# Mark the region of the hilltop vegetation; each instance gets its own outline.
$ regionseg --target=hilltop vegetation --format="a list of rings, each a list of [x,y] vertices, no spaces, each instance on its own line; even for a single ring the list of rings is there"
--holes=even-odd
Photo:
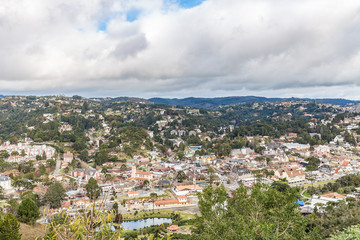
[[[358,101],[349,100],[345,99],[319,99],[297,98],[271,98],[251,96],[236,96],[232,97],[227,97],[205,98],[198,98],[192,97],[180,99],[175,98],[169,99],[171,98],[150,98],[148,101],[156,103],[160,103],[173,105],[186,106],[198,108],[215,108],[226,105],[232,105],[244,103],[255,103],[253,102],[261,103],[270,102],[275,103],[275,102],[298,101],[311,101],[321,103],[339,105],[344,106],[347,104],[358,103]]]

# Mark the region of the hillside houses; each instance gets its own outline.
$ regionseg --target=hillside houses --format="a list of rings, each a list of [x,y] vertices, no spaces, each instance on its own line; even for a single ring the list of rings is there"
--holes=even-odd
[[[96,179],[98,178],[100,174],[96,169],[90,168],[76,168],[71,172],[71,176],[88,181],[92,177]]]
[[[286,168],[284,169],[280,169],[275,171],[275,176],[281,179],[285,178],[289,183],[297,183],[305,181],[305,174],[304,170],[300,169],[292,168]]]
[[[41,145],[31,145],[27,143],[10,144],[10,142],[5,142],[5,144],[0,145],[0,151],[4,150],[8,152],[9,156],[10,155],[14,152],[20,153],[14,157],[10,157],[8,160],[11,162],[16,162],[32,160],[36,160],[36,156],[43,156],[44,153],[47,158],[52,158],[55,152],[55,148],[43,144]]]
[[[136,170],[136,166],[132,166],[131,174],[131,178],[139,180],[147,180],[151,181],[153,178],[153,174],[150,172]]]
[[[185,196],[190,194],[194,194],[198,192],[202,192],[203,188],[198,186],[199,185],[185,185],[181,186],[181,185],[179,186],[175,186],[173,190],[174,192],[177,196],[181,196],[183,195]]]

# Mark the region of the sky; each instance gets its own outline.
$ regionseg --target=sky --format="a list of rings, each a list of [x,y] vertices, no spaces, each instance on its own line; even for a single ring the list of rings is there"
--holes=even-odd
[[[360,0],[352,0],[171,0],[0,0],[0,94],[71,95],[77,94],[87,97],[121,96],[182,98],[191,96],[197,97],[243,96],[250,95],[272,97],[295,97],[360,99]]]

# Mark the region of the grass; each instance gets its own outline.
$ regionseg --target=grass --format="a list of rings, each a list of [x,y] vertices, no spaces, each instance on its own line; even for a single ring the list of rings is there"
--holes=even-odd
[[[187,220],[195,218],[195,215],[190,213],[180,212],[176,212],[179,213],[181,217],[183,220]]]
[[[316,187],[325,185],[326,184],[331,182],[335,182],[337,180],[335,179],[331,180],[328,180],[326,181],[311,183],[300,186],[306,188],[312,186]]]
[[[20,223],[20,232],[22,235],[21,239],[24,240],[31,240],[42,237],[45,235],[45,231],[42,228],[40,224],[36,223],[33,225],[29,225],[22,223]]]
[[[134,221],[142,219],[151,218],[170,218],[174,212],[180,215],[181,219],[185,219],[186,220],[194,218],[195,215],[188,213],[181,212],[177,212],[170,210],[155,210],[154,213],[151,209],[150,211],[142,211],[138,212],[135,216],[133,213],[127,213],[123,214],[123,220],[126,221]]]

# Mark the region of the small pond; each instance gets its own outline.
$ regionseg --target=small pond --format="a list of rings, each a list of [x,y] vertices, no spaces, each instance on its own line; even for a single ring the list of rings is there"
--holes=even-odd
[[[152,226],[153,225],[160,225],[164,223],[171,223],[173,219],[169,218],[146,218],[148,219],[143,219],[135,221],[124,221],[121,225],[124,230],[130,230],[143,228]]]

